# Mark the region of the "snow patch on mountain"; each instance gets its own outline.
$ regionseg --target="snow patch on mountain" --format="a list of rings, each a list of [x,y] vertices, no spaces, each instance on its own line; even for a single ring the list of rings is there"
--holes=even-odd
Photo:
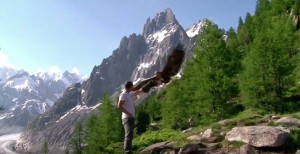
[[[203,20],[198,22],[200,23],[192,24],[194,25],[190,28],[186,30],[187,35],[191,38],[197,35],[202,32],[203,27],[205,27],[206,23],[206,19]]]
[[[6,109],[1,112],[0,117],[0,133],[2,133],[4,128],[8,128],[16,126],[20,127],[24,127],[35,117],[40,114],[45,112],[60,98],[67,87],[75,83],[79,83],[83,81],[82,76],[74,73],[70,73],[67,71],[62,74],[50,74],[46,72],[40,72],[35,75],[30,74],[26,71],[22,70],[18,70],[0,67],[0,106],[2,106]]]
[[[10,80],[8,80],[4,86],[4,87],[8,87],[13,88],[18,90],[22,90],[27,89],[28,91],[32,91],[36,93],[37,93],[36,87],[39,85],[39,82],[34,81],[33,79],[28,76],[23,76],[19,78],[14,78]]]
[[[138,70],[145,69],[146,68],[150,68],[153,64],[153,62],[149,62],[151,63],[142,63],[138,66]]]
[[[149,44],[151,44],[155,42],[157,43],[161,43],[162,41],[173,33],[178,29],[177,25],[166,24],[168,25],[164,26],[161,30],[157,31],[152,34],[151,34],[147,37],[146,42]]]
[[[67,116],[72,114],[75,113],[79,113],[79,112],[84,110],[86,111],[90,111],[95,110],[99,105],[100,107],[100,103],[96,105],[91,107],[87,107],[86,105],[80,105],[80,104],[74,107],[70,110],[67,112],[56,121],[56,123],[60,122],[62,120],[67,117]]]

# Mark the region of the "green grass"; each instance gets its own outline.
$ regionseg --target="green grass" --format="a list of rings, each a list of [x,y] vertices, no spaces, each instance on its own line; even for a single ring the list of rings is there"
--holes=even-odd
[[[153,131],[148,131],[137,137],[133,139],[133,144],[135,147],[135,149],[139,149],[144,148],[150,145],[161,142],[168,141],[176,141],[183,138],[183,134],[179,131],[168,129],[161,129],[163,130]]]
[[[293,129],[291,130],[291,134],[289,138],[287,140],[284,146],[286,147],[284,148],[290,150],[295,149],[299,149],[300,147],[300,130],[298,127],[297,129]]]
[[[298,111],[297,113],[293,113],[289,115],[293,117],[293,118],[300,119],[300,113]]]

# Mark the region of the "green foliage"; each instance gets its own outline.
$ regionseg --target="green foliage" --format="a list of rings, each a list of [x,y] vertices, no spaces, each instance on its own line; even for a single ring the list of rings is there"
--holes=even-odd
[[[195,60],[196,64],[191,68],[193,72],[197,72],[197,81],[199,86],[195,93],[196,102],[198,111],[201,113],[203,120],[209,120],[216,121],[229,116],[227,110],[233,106],[232,98],[236,97],[238,93],[237,87],[234,78],[237,71],[239,67],[237,67],[238,62],[231,60],[234,58],[239,59],[240,56],[234,51],[230,52],[228,48],[232,48],[236,46],[235,33],[231,29],[229,38],[231,45],[230,43],[227,47],[224,39],[223,38],[224,32],[215,25],[211,23],[208,23],[201,36],[198,40],[198,45],[195,50],[196,57]]]
[[[291,80],[291,76],[295,68],[294,57],[290,55],[294,50],[293,42],[295,41],[295,29],[290,18],[286,15],[278,15],[267,18],[271,13],[269,12],[264,13],[265,10],[261,10],[259,16],[254,18],[255,24],[259,25],[256,29],[253,42],[249,47],[249,51],[246,56],[243,62],[244,70],[241,75],[241,94],[243,98],[244,105],[248,108],[261,108],[270,111],[282,112],[283,108],[283,98],[287,92],[289,87],[293,86],[293,82]],[[270,2],[263,0],[259,1],[260,7],[267,7]]]
[[[300,0],[295,0],[295,4],[293,6],[293,14],[296,15],[300,15]]]
[[[109,144],[116,142],[122,141],[123,139],[123,132],[124,134],[123,127],[121,121],[121,114],[119,110],[115,107],[112,104],[112,102],[108,95],[105,95],[101,98],[103,98],[102,103],[99,108],[101,116],[92,115],[89,119],[87,123],[87,130],[86,128],[87,134],[87,153],[93,154],[102,153]]]
[[[241,111],[236,109],[237,105],[237,100],[235,99],[238,95],[238,85],[237,74],[241,68],[240,66],[242,54],[236,50],[239,43],[238,42],[236,34],[232,28],[229,32],[227,45],[223,38],[224,32],[211,22],[208,22],[197,42],[198,44],[194,51],[195,57],[188,62],[184,70],[182,78],[177,81],[173,81],[171,85],[167,87],[164,103],[162,105],[162,115],[164,124],[169,128],[178,129],[186,129],[189,125],[188,120],[191,116],[194,119],[196,124],[203,123],[201,124],[206,124],[231,116],[232,114]]]
[[[69,149],[66,149],[64,153],[65,154],[69,154],[70,153]]]
[[[148,131],[141,135],[135,138],[134,137],[133,144],[138,149],[145,147],[146,147],[155,143],[166,141],[172,141],[177,140],[182,137],[179,135],[183,134],[178,131],[173,130],[169,129],[161,129],[163,130],[155,131]]]
[[[192,113],[189,113],[192,108],[189,106],[188,97],[186,93],[184,96],[185,91],[182,89],[177,81],[173,81],[171,84],[167,89],[167,91],[165,97],[165,101],[162,105],[162,110],[161,108],[162,113],[162,117],[164,125],[168,128],[179,129],[183,129],[188,127],[188,121],[189,115]]]
[[[222,143],[224,147],[227,147],[232,146],[236,148],[239,148],[245,144],[244,142],[238,141],[232,141],[224,140]]]
[[[84,133],[82,122],[78,122],[76,125],[75,130],[73,136],[69,142],[69,144],[73,152],[73,153],[78,154],[83,154],[84,152],[85,135]]]
[[[143,106],[142,106],[137,109],[136,120],[136,131],[138,135],[139,135],[145,132],[147,129],[150,123],[150,117],[149,115],[145,110]]]
[[[113,143],[107,146],[105,150],[105,153],[110,154],[119,154],[124,153],[123,148],[123,144],[125,143],[121,142],[115,142],[117,143]]]
[[[149,115],[152,121],[155,121],[160,120],[161,116],[161,102],[160,104],[158,96],[152,96],[148,98],[145,103],[146,107],[146,111]]]
[[[291,130],[291,134],[285,143],[284,147],[285,149],[290,151],[299,149],[300,147],[300,129],[299,128]]]
[[[42,149],[41,150],[43,154],[48,154],[49,152],[48,146],[48,142],[46,140],[43,142]]]

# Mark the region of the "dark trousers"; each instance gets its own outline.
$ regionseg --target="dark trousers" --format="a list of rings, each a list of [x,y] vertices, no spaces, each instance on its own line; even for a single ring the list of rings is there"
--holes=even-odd
[[[124,150],[125,154],[132,154],[132,143],[134,131],[134,127],[135,119],[133,118],[125,118],[127,119],[122,119],[122,124],[123,122],[125,132],[124,145]]]

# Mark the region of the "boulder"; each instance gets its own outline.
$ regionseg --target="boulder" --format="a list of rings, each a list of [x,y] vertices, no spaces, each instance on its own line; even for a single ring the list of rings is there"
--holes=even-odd
[[[274,115],[270,118],[273,120],[277,120],[281,118],[282,117]]]
[[[202,153],[204,154],[205,152],[205,150],[203,149],[199,149],[206,146],[202,145],[203,144],[195,144],[189,143],[191,144],[188,144],[181,148],[180,149],[178,153],[179,154],[188,154],[195,153],[199,154],[197,153],[202,154]]]
[[[203,133],[202,137],[207,138],[209,138],[213,136],[213,134],[212,129],[208,129]]]
[[[158,151],[163,151],[163,149],[172,149],[173,145],[175,142],[159,142],[161,143],[157,143],[149,146],[140,152],[145,153],[149,152],[148,153],[150,152],[153,153],[161,153]]]
[[[248,144],[246,144],[240,147],[240,153],[243,154],[257,154],[257,152],[254,147]]]
[[[300,126],[300,120],[292,117],[283,117],[278,120],[274,122],[276,123],[275,124],[281,125],[292,126]]]
[[[230,124],[231,123],[233,122],[227,119],[224,120],[218,122],[218,124],[222,126],[225,126]]]
[[[193,136],[189,136],[187,139],[187,140],[194,141],[199,141],[203,138],[201,136],[197,135],[191,135]]]
[[[249,144],[255,147],[279,147],[283,145],[290,134],[289,130],[282,127],[259,126],[258,126],[247,126],[243,127],[236,127],[234,128],[226,134],[225,139],[229,141],[241,141],[245,143]]]
[[[182,133],[187,133],[192,131],[193,130],[195,129],[192,127],[190,128],[189,128],[185,130],[182,131]]]

